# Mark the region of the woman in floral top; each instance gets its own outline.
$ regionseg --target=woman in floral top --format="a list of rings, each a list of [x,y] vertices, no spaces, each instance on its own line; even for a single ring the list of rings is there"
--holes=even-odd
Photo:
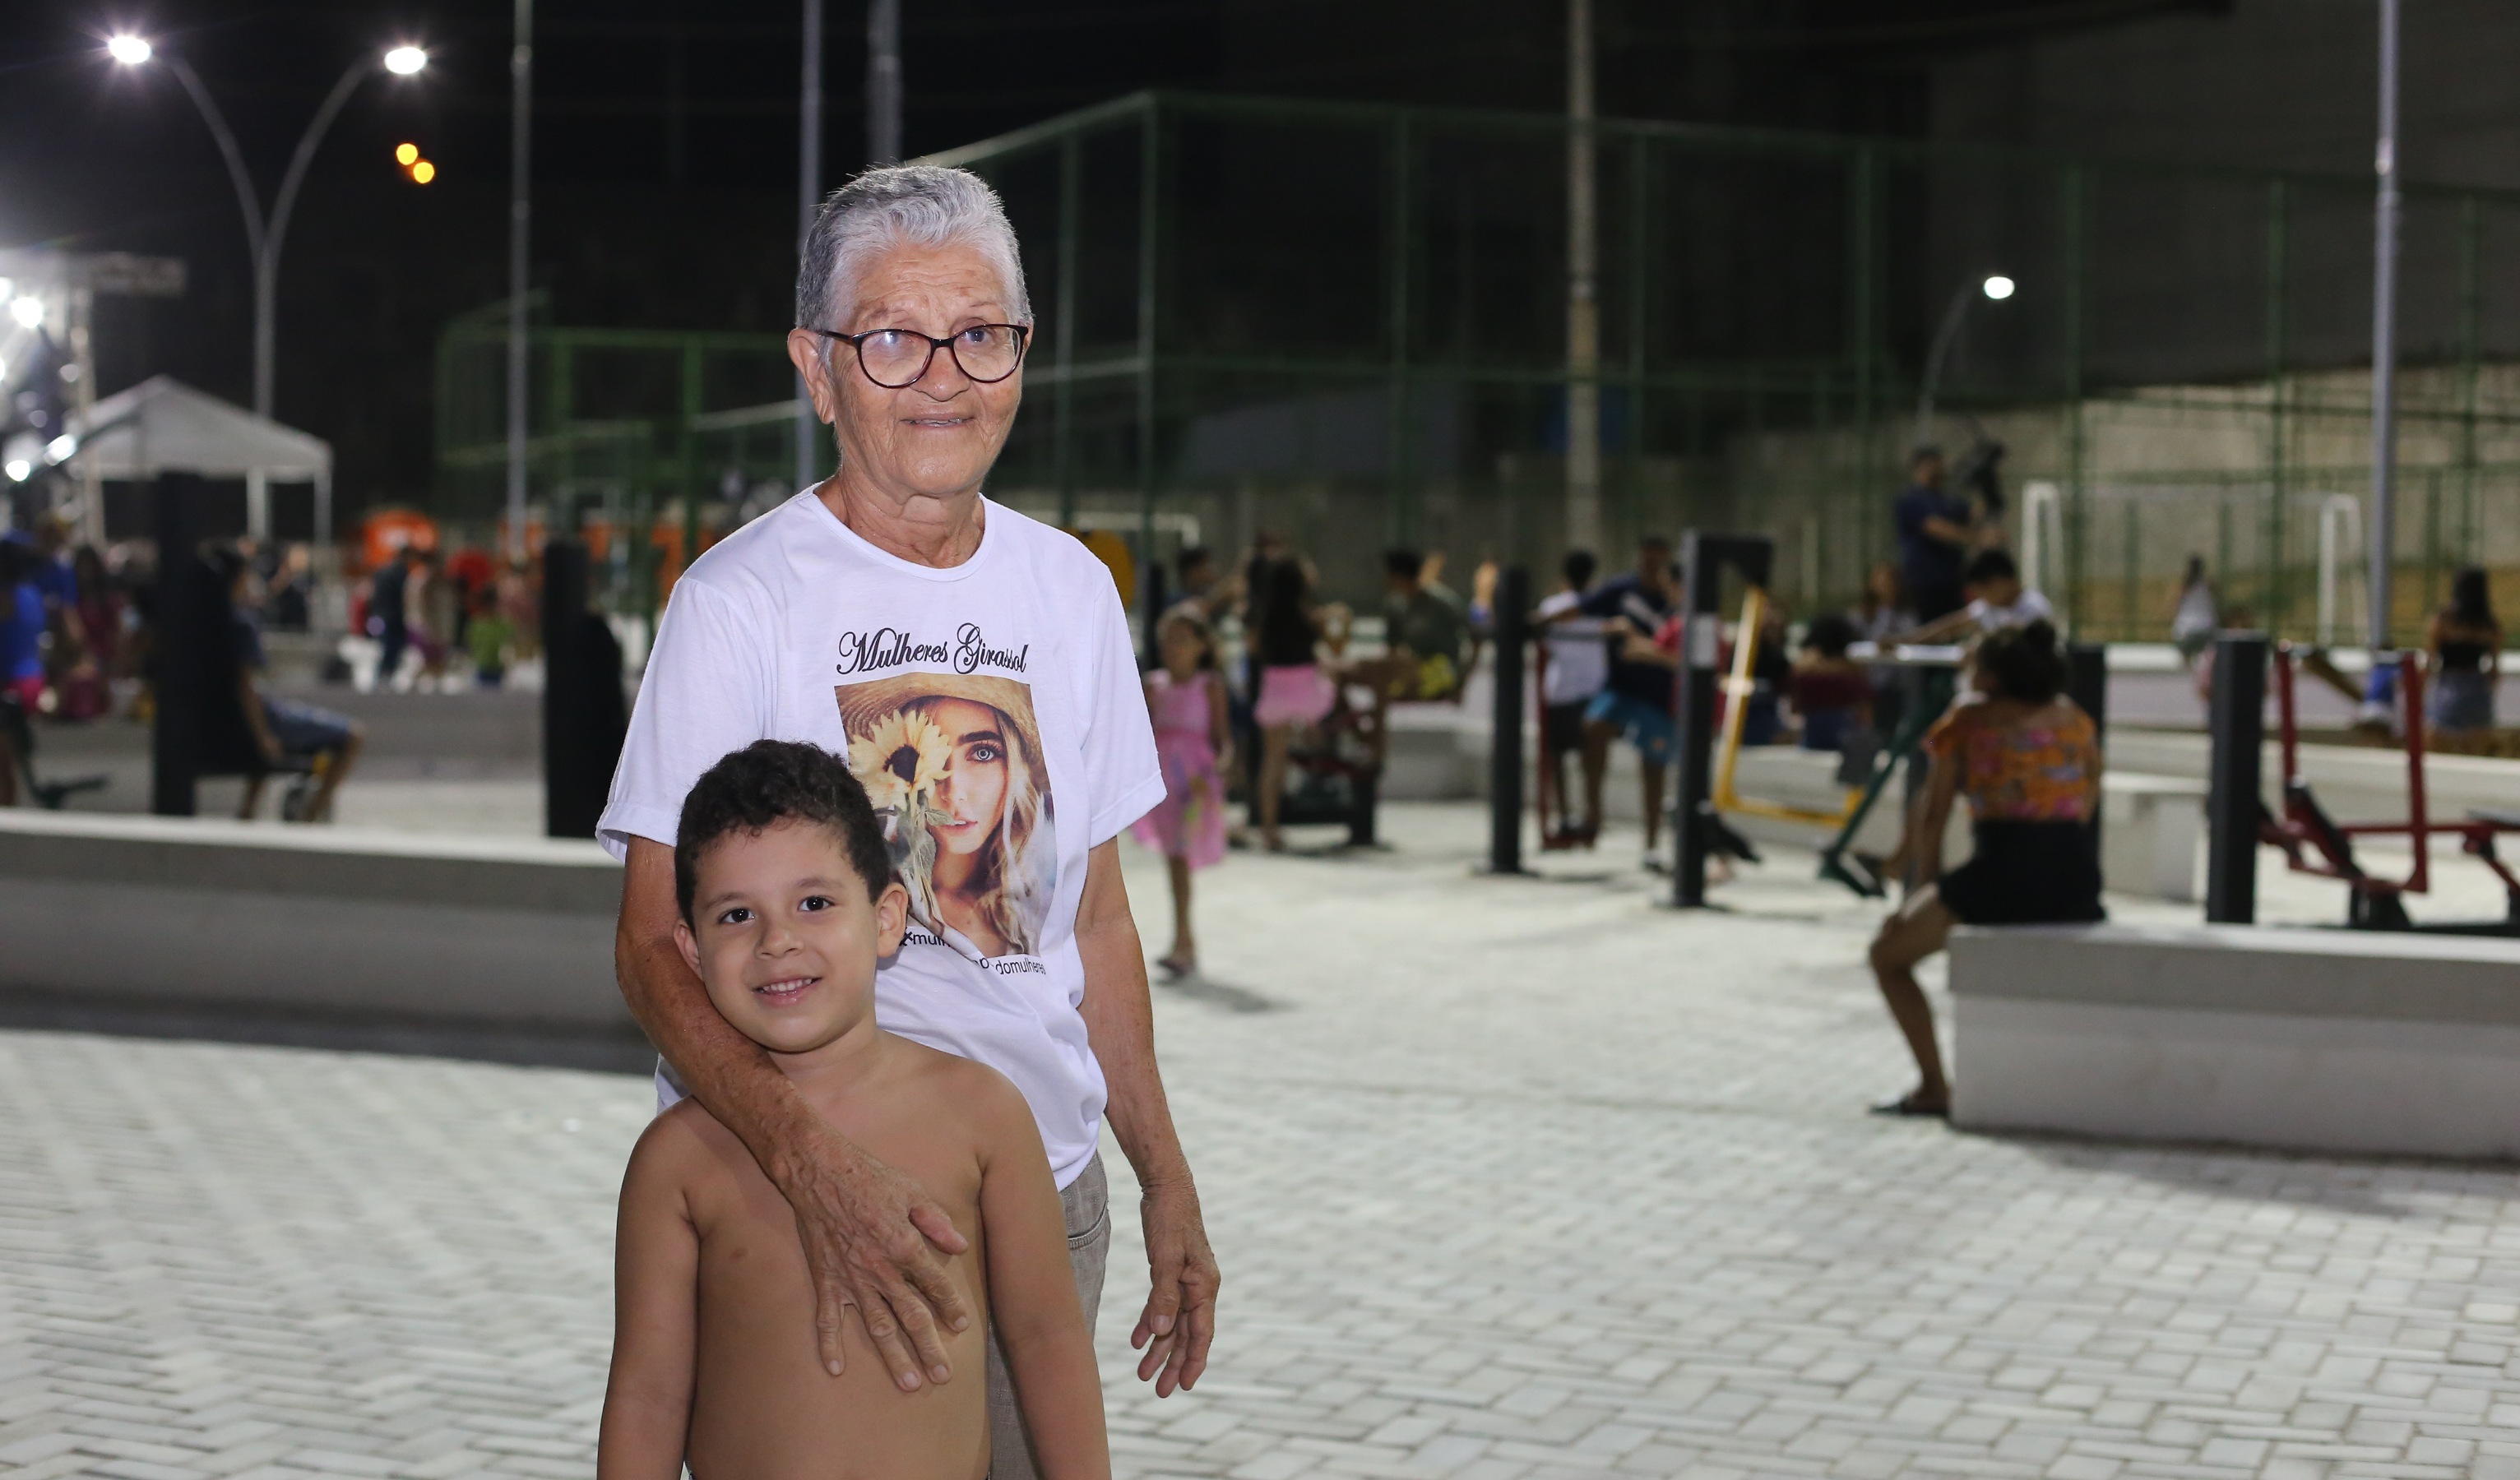
[[[2044,619],[1990,635],[1974,653],[1975,689],[1935,726],[1924,741],[1933,763],[1928,794],[1911,844],[1924,871],[1939,879],[1913,893],[1883,925],[1868,954],[1881,991],[1918,1064],[1921,1083],[1912,1094],[1878,1108],[1886,1114],[1948,1115],[1950,1103],[1930,1009],[1912,973],[1917,962],[1944,948],[1953,924],[2089,923],[2102,919],[2099,871],[2091,823],[2100,800],[2102,759],[2093,721],[2063,694],[2068,667],[2053,627]],[[1974,847],[1970,861],[1946,875],[1940,872],[1941,845],[1955,795],[1966,794],[1972,812]]]

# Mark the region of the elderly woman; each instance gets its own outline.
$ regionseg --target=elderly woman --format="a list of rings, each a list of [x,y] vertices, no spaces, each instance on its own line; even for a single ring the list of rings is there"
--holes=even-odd
[[[886,1028],[1001,1069],[1027,1097],[1063,1195],[1078,1289],[1092,1321],[1110,1237],[1099,1139],[1105,1118],[1138,1176],[1153,1288],[1132,1339],[1160,1396],[1193,1384],[1205,1366],[1219,1277],[1153,1055],[1145,961],[1122,885],[1115,837],[1166,794],[1121,605],[1107,570],[1075,539],[984,498],[981,487],[1015,419],[1033,322],[1014,236],[992,191],[967,171],[909,165],[869,171],[830,198],[815,220],[800,271],[789,351],[820,419],[834,426],[840,471],[721,541],[681,577],[662,622],[598,835],[628,866],[615,953],[620,987],[660,1054],[659,1099],[695,1095],[743,1141],[793,1208],[817,1289],[820,1355],[839,1371],[856,1323],[905,1391],[951,1378],[936,1332],[971,1319],[941,1259],[966,1240],[922,1189],[819,1120],[759,1050],[721,1019],[674,946],[673,842],[685,791],[718,758],[762,737],[809,741],[848,757],[885,819],[896,870],[926,907],[877,983]],[[995,1343],[990,1365],[996,1476],[1031,1473]]]

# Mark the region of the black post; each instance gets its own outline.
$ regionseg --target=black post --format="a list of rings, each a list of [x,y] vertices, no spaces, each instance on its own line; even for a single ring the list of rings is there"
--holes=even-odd
[[[2207,811],[2209,855],[2205,914],[2206,922],[2253,924],[2262,799],[2262,751],[2269,639],[2261,632],[2227,633],[2216,640],[2209,709],[2211,740]]]
[[[224,593],[217,590],[215,576],[200,554],[200,513],[207,492],[205,480],[197,474],[169,472],[157,477],[151,521],[158,550],[158,572],[151,615],[155,641],[153,657],[152,813],[166,816],[195,816],[198,809],[197,792],[213,695],[207,691],[223,667],[212,645],[228,641]]]
[[[1522,874],[1521,854],[1523,798],[1525,653],[1529,638],[1530,581],[1528,569],[1516,564],[1506,569],[1499,584],[1492,620],[1494,717],[1491,749],[1491,852],[1488,872],[1502,875]]]
[[[1740,573],[1747,584],[1764,589],[1769,584],[1774,545],[1764,537],[1710,534],[1692,530],[1684,535],[1681,558],[1685,619],[1678,689],[1679,758],[1674,818],[1675,843],[1674,905],[1680,908],[1704,907],[1706,864],[1720,827],[1712,802],[1712,774],[1720,637],[1721,571],[1729,563]]]
[[[588,607],[589,555],[585,546],[576,540],[553,540],[545,546],[542,613],[546,676],[543,703],[543,742],[548,836],[590,838],[603,810],[627,725],[621,687],[621,651],[605,619]]]
[[[2108,717],[2108,694],[2107,650],[2104,644],[2075,643],[2069,647],[2070,673],[2069,695],[2092,719],[2106,768]],[[2096,807],[2089,821],[2095,857],[2101,845],[2104,807]]]

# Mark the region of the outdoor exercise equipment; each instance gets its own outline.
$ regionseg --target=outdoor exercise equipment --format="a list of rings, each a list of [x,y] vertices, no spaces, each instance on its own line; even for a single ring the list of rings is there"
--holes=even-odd
[[[1843,830],[1863,798],[1864,788],[1847,788],[1841,806],[1824,810],[1740,794],[1735,782],[1749,701],[1757,690],[1753,675],[1767,610],[1767,593],[1755,585],[1745,592],[1735,638],[1732,669],[1724,687],[1728,699],[1714,771],[1712,804],[1717,813],[1734,813],[1779,821],[1817,825]]]
[[[1850,804],[1835,835],[1821,851],[1819,876],[1841,883],[1863,898],[1886,897],[1888,882],[1853,847],[1873,807],[1903,769],[1920,751],[1924,734],[1950,706],[1966,650],[1953,645],[1899,646],[1865,653],[1868,643],[1850,649],[1850,656],[1863,656],[1874,664],[1902,669],[1909,690],[1898,727],[1877,753],[1869,779]]]
[[[2430,817],[2424,772],[2423,665],[2418,655],[2408,651],[2397,656],[2398,688],[2405,717],[2408,816],[2404,822],[2337,823],[2327,814],[2301,774],[2292,645],[2277,643],[2274,650],[2282,778],[2282,815],[2265,817],[2259,825],[2263,839],[2282,849],[2292,871],[2343,880],[2349,885],[2349,923],[2357,928],[2469,934],[2520,934],[2520,880],[2498,855],[2497,838],[2504,832],[2520,833],[2520,812],[2476,810],[2460,821],[2439,821]],[[2430,892],[2430,839],[2436,834],[2457,838],[2463,851],[2479,858],[2503,883],[2507,904],[2505,919],[2496,921],[2439,922],[2417,926],[2406,914],[2403,896]],[[2405,879],[2372,876],[2356,858],[2352,839],[2362,836],[2406,836],[2411,844],[2412,864]]]
[[[2404,820],[2339,823],[2323,807],[2300,769],[2295,669],[2306,657],[2290,644],[2271,644],[2263,634],[2245,632],[2217,639],[2210,713],[2213,737],[2208,802],[2209,851],[2206,919],[2218,923],[2254,923],[2256,850],[2262,843],[2281,849],[2292,872],[2340,880],[2349,887],[2347,924],[2350,928],[2457,934],[2520,935],[2520,879],[2498,854],[2498,838],[2520,831],[2520,811],[2477,810],[2454,822],[2431,817],[2426,785],[2422,716],[2423,667],[2415,653],[2397,655],[2398,698],[2407,721],[2408,813]],[[2501,920],[2413,922],[2405,910],[2405,896],[2430,892],[2430,843],[2436,835],[2452,837],[2493,871],[2504,887],[2508,907]],[[2270,660],[2275,683],[2281,773],[2281,813],[2267,808],[2261,787],[2265,689]],[[2412,863],[2403,879],[2374,876],[2356,854],[2356,838],[2404,836],[2411,843]]]

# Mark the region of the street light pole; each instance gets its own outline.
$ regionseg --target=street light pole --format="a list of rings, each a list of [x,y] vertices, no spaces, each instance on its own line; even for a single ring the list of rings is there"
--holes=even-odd
[[[253,273],[252,405],[256,414],[269,419],[273,415],[276,354],[276,289],[280,256],[293,207],[316,150],[359,83],[381,67],[406,76],[426,67],[426,53],[415,46],[402,46],[378,59],[364,59],[348,67],[334,85],[298,142],[267,220],[237,140],[198,72],[179,55],[164,58],[201,114],[220,152],[238,200]],[[108,52],[127,67],[145,64],[157,53],[145,40],[120,34],[111,41]]]
[[[2401,205],[2396,155],[2399,107],[2400,0],[2380,0],[2378,137],[2375,158],[2377,180],[2372,351],[2371,515],[2367,529],[2368,645],[2374,660],[2392,646],[2392,622],[2396,437],[2394,387],[2396,364],[2396,288]],[[2409,714],[2408,724],[2420,724],[2423,717]]]
[[[1966,312],[1974,298],[1980,295],[1999,302],[2011,296],[2016,287],[2010,278],[1998,275],[1961,287],[1951,301],[1931,342],[1920,384],[1912,447],[1923,447],[1931,442],[1931,423],[1940,377],[1950,351],[1965,320]]]
[[[1568,231],[1565,511],[1567,549],[1598,550],[1600,540],[1601,451],[1598,369],[1599,361],[1594,66],[1591,0],[1568,0],[1567,223]]]
[[[803,0],[802,74],[800,80],[800,113],[797,247],[801,266],[820,202],[822,170],[824,14],[824,0]],[[796,408],[793,420],[794,486],[801,490],[817,483],[819,422],[803,375],[795,377]]]
[[[532,74],[532,0],[516,0],[511,61],[512,108],[508,329],[506,376],[507,465],[506,470],[507,554],[510,561],[520,567],[528,557],[526,530],[529,351],[528,323]]]
[[[868,66],[867,88],[869,161],[878,166],[899,163],[903,148],[903,71],[901,55],[899,0],[870,0],[868,19]]]
[[[279,191],[264,235],[256,273],[254,342],[254,411],[267,418],[273,414],[276,348],[276,289],[280,258],[294,203],[317,147],[360,82],[379,67],[373,60],[353,65],[339,77],[299,141]]]

